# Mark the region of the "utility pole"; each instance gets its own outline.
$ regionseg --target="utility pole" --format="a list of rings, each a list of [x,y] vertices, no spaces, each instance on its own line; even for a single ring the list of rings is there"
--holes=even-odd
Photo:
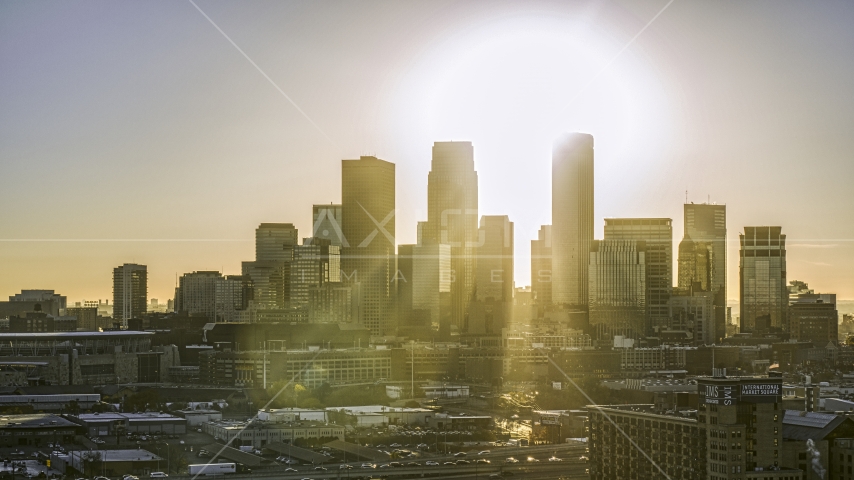
[[[413,400],[415,398],[414,391],[414,371],[415,367],[414,360],[414,341],[415,340],[411,341],[411,396]]]

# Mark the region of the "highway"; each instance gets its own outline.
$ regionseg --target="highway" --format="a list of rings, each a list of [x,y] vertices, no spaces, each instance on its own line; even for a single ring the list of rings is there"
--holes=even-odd
[[[245,474],[231,474],[226,477],[233,480],[249,480],[255,478],[277,478],[287,480],[299,480],[307,477],[316,480],[358,478],[435,478],[450,479],[457,478],[478,479],[488,479],[490,474],[502,472],[513,472],[505,478],[537,479],[572,478],[588,478],[586,462],[576,461],[528,463],[509,465],[458,465],[452,466],[380,468],[355,468],[348,470],[330,469],[326,471],[316,471],[311,467],[299,469],[302,471],[288,473],[277,470],[267,470]],[[191,478],[191,476],[173,476],[169,478]]]
[[[375,468],[362,468],[363,461],[345,463],[352,468],[341,469],[339,463],[322,465],[327,470],[316,470],[314,465],[302,465],[291,467],[297,472],[285,472],[287,466],[281,465],[256,469],[250,474],[232,474],[227,477],[236,480],[255,478],[279,478],[288,480],[309,478],[316,480],[354,478],[434,478],[451,479],[460,478],[477,479],[488,479],[490,474],[503,473],[508,479],[521,478],[527,479],[588,478],[587,471],[588,463],[579,459],[585,452],[585,445],[581,443],[562,444],[521,447],[505,447],[493,448],[483,455],[471,453],[463,457],[456,457],[452,455],[432,455],[414,459],[399,459],[395,461],[405,464],[416,461],[420,466],[387,467],[381,468],[378,462]],[[444,465],[445,462],[454,462],[463,459],[472,462],[471,464],[451,465]],[[547,461],[550,456],[558,456],[563,461]],[[509,457],[517,459],[519,463],[508,463],[504,461]],[[476,459],[490,460],[488,464],[474,463]],[[426,461],[439,462],[439,466],[427,466]],[[528,457],[533,457],[539,461],[528,461]]]

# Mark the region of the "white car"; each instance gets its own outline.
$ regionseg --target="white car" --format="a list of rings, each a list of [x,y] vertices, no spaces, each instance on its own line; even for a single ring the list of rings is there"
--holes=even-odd
[[[361,463],[361,468],[370,468],[375,469],[376,467],[376,465],[371,463],[363,463],[362,465]]]
[[[163,472],[152,472],[149,474],[149,478],[165,478],[169,475]]]
[[[424,463],[426,464],[424,465],[431,466],[437,466],[441,465],[437,462],[435,461],[428,461]]]
[[[560,458],[555,456],[553,456],[548,459],[549,462],[559,462],[564,461]]]

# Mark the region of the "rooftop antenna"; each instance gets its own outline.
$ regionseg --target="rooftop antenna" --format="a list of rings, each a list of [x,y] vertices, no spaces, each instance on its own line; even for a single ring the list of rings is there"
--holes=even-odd
[[[685,195],[685,202],[687,205],[688,201],[688,191],[686,188]]]

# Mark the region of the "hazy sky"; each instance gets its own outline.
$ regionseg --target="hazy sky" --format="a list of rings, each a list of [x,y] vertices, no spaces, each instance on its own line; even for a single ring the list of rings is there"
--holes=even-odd
[[[559,131],[592,132],[596,143],[596,221],[600,239],[604,217],[656,216],[674,218],[674,242],[681,240],[683,200],[727,203],[729,231],[729,299],[738,299],[738,234],[744,225],[781,225],[789,240],[788,278],[807,281],[814,289],[854,299],[854,2],[752,2],[674,1],[628,1],[231,2],[197,0],[197,4],[305,114],[300,113],[190,2],[55,2],[3,0],[0,9],[0,299],[24,288],[53,288],[73,300],[112,298],[111,268],[127,261],[148,264],[150,298],[172,298],[176,274],[197,270],[240,271],[240,261],[254,258],[253,229],[261,222],[293,222],[304,236],[310,235],[312,203],[340,202],[340,159],[372,154],[397,164],[397,243],[414,243],[416,221],[426,219],[426,184],[433,141],[468,140],[474,144],[482,214],[507,214],[515,224],[517,286],[529,284],[529,242],[551,217],[550,147]],[[629,43],[660,12],[660,16]]]

